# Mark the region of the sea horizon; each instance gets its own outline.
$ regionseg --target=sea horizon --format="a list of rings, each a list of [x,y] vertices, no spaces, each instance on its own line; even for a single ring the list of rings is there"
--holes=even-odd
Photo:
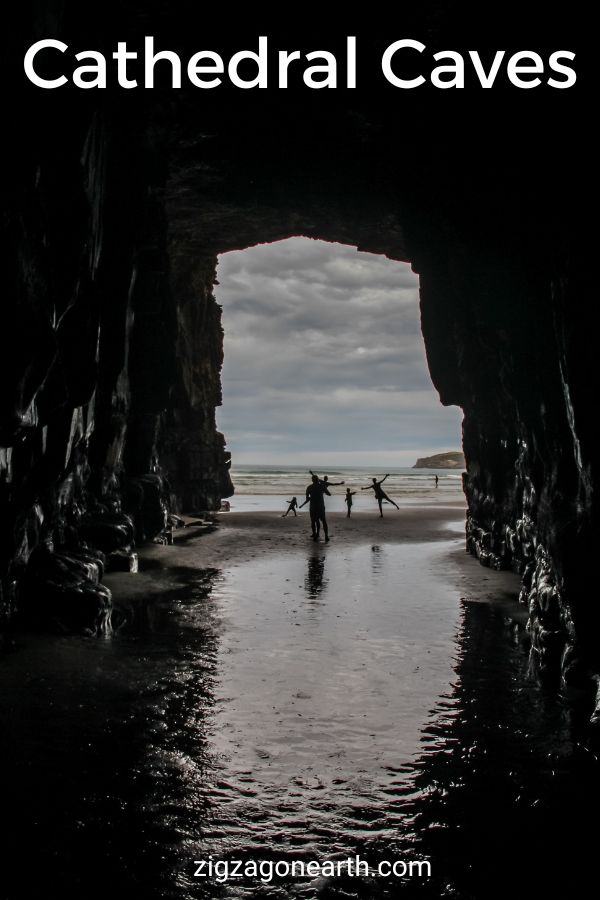
[[[327,476],[331,484],[331,496],[327,498],[327,508],[333,512],[346,511],[344,496],[347,487],[356,492],[353,498],[353,510],[364,511],[374,508],[375,502],[371,491],[360,489],[368,487],[373,476],[379,480],[387,474],[384,489],[399,504],[418,501],[454,501],[463,497],[462,482],[462,469],[415,469],[411,467],[392,467],[378,471],[370,467],[344,466],[319,468],[316,463],[313,469],[320,477]],[[296,495],[300,504],[304,500],[306,488],[310,481],[310,470],[304,465],[245,465],[232,466],[231,476],[235,489],[234,495],[227,499],[231,509],[237,511],[249,509],[260,510],[272,509],[285,511],[285,501]],[[343,481],[344,485],[334,485],[334,481]]]

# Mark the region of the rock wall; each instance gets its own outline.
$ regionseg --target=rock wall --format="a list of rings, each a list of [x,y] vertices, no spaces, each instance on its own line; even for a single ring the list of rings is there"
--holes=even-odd
[[[592,557],[597,514],[593,498],[594,448],[591,438],[592,408],[585,401],[593,368],[591,343],[585,339],[586,328],[591,328],[591,282],[582,277],[586,265],[579,247],[573,246],[561,257],[537,260],[538,267],[510,255],[500,267],[495,260],[481,266],[481,255],[460,262],[458,254],[433,268],[425,267],[421,282],[423,325],[433,378],[445,403],[457,403],[464,409],[463,440],[468,469],[463,482],[468,503],[467,548],[485,566],[513,569],[523,576],[521,601],[529,606],[534,668],[543,675],[561,672],[569,684],[582,685],[598,665],[598,610],[587,598],[593,578]]]
[[[151,117],[142,104],[70,95],[57,96],[24,88],[24,96],[13,97],[7,209],[3,221],[3,238],[8,254],[6,301],[0,333],[1,398],[0,408],[0,625],[5,629],[16,620],[34,627],[98,632],[110,630],[111,597],[100,581],[106,565],[132,566],[134,545],[168,531],[170,509],[214,509],[232,490],[223,438],[215,434],[214,409],[220,398],[222,339],[219,307],[198,275],[185,286],[171,275],[164,193],[169,152],[164,140],[169,117],[159,102]],[[37,20],[22,32],[21,43],[30,44],[48,24]]]
[[[193,258],[193,268],[188,255],[178,255],[177,248],[172,247],[173,291],[176,297],[177,329],[176,354],[178,362],[177,371],[168,406],[163,415],[158,448],[160,463],[169,474],[172,508],[190,513],[219,508],[221,500],[234,494],[229,473],[230,454],[225,449],[225,439],[216,429],[215,410],[222,402],[220,372],[223,360],[223,332],[221,324],[221,310],[213,295],[217,260],[215,255],[199,260]]]

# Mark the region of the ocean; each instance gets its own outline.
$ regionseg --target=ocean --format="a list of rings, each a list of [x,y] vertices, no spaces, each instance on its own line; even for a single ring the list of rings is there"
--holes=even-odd
[[[331,487],[331,497],[326,498],[327,509],[332,512],[341,512],[346,510],[344,499],[346,487],[357,492],[353,498],[353,511],[366,511],[377,508],[372,491],[360,490],[371,483],[372,476],[380,479],[389,472],[383,487],[387,494],[401,506],[417,503],[437,503],[441,501],[456,501],[463,497],[461,471],[444,469],[415,469],[407,467],[395,467],[381,472],[364,467],[339,467],[331,469],[314,469],[321,478],[327,475],[330,482],[344,482],[344,486]],[[286,501],[296,496],[299,503],[303,503],[306,488],[312,477],[305,466],[262,466],[240,465],[232,468],[231,475],[235,488],[235,495],[228,500],[232,511],[286,511]],[[439,480],[437,489],[434,482],[436,474]]]

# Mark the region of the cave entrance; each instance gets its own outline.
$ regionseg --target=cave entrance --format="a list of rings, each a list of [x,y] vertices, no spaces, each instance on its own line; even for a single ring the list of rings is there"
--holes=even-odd
[[[219,430],[225,434],[231,454],[237,507],[254,486],[276,494],[279,482],[273,470],[359,471],[375,474],[414,467],[417,458],[460,448],[461,409],[442,406],[430,378],[420,326],[418,279],[408,264],[359,250],[354,246],[298,236],[219,255],[217,299],[222,306],[224,334],[223,405],[218,412]],[[433,475],[420,486],[434,485]]]

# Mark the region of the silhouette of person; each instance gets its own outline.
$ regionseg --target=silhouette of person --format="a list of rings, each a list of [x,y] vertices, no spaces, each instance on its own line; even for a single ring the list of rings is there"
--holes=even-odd
[[[324,486],[324,493],[331,497],[331,495],[328,488],[332,486],[339,486],[344,485],[344,481],[339,482],[335,483],[336,482],[330,482],[326,474],[323,479],[319,479],[320,484]],[[315,473],[311,470],[309,471],[312,477]]]
[[[383,517],[382,504],[383,501],[387,501],[393,505],[399,510],[399,506],[385,493],[381,487],[381,485],[389,476],[389,472],[378,482],[374,476],[372,479],[372,484],[360,489],[365,490],[371,489],[374,490],[374,495],[377,500],[380,512],[380,517]]]
[[[437,475],[434,476],[435,480],[435,487],[438,488],[438,485],[439,479]]]
[[[344,499],[347,506],[347,517],[351,517],[351,510],[353,503],[352,498],[356,492],[351,492],[349,487],[346,492]]]
[[[321,524],[323,527],[323,531],[325,535],[325,542],[329,541],[328,527],[326,519],[324,496],[327,491],[327,482],[321,481],[316,474],[312,473],[312,480],[306,489],[306,499],[299,509],[309,503],[309,511],[310,515],[312,536],[315,542],[319,539]]]
[[[294,512],[294,516],[298,516],[296,510],[298,506],[297,499],[295,496],[289,501],[285,501],[288,505],[288,509],[281,517],[286,517],[290,512]]]

